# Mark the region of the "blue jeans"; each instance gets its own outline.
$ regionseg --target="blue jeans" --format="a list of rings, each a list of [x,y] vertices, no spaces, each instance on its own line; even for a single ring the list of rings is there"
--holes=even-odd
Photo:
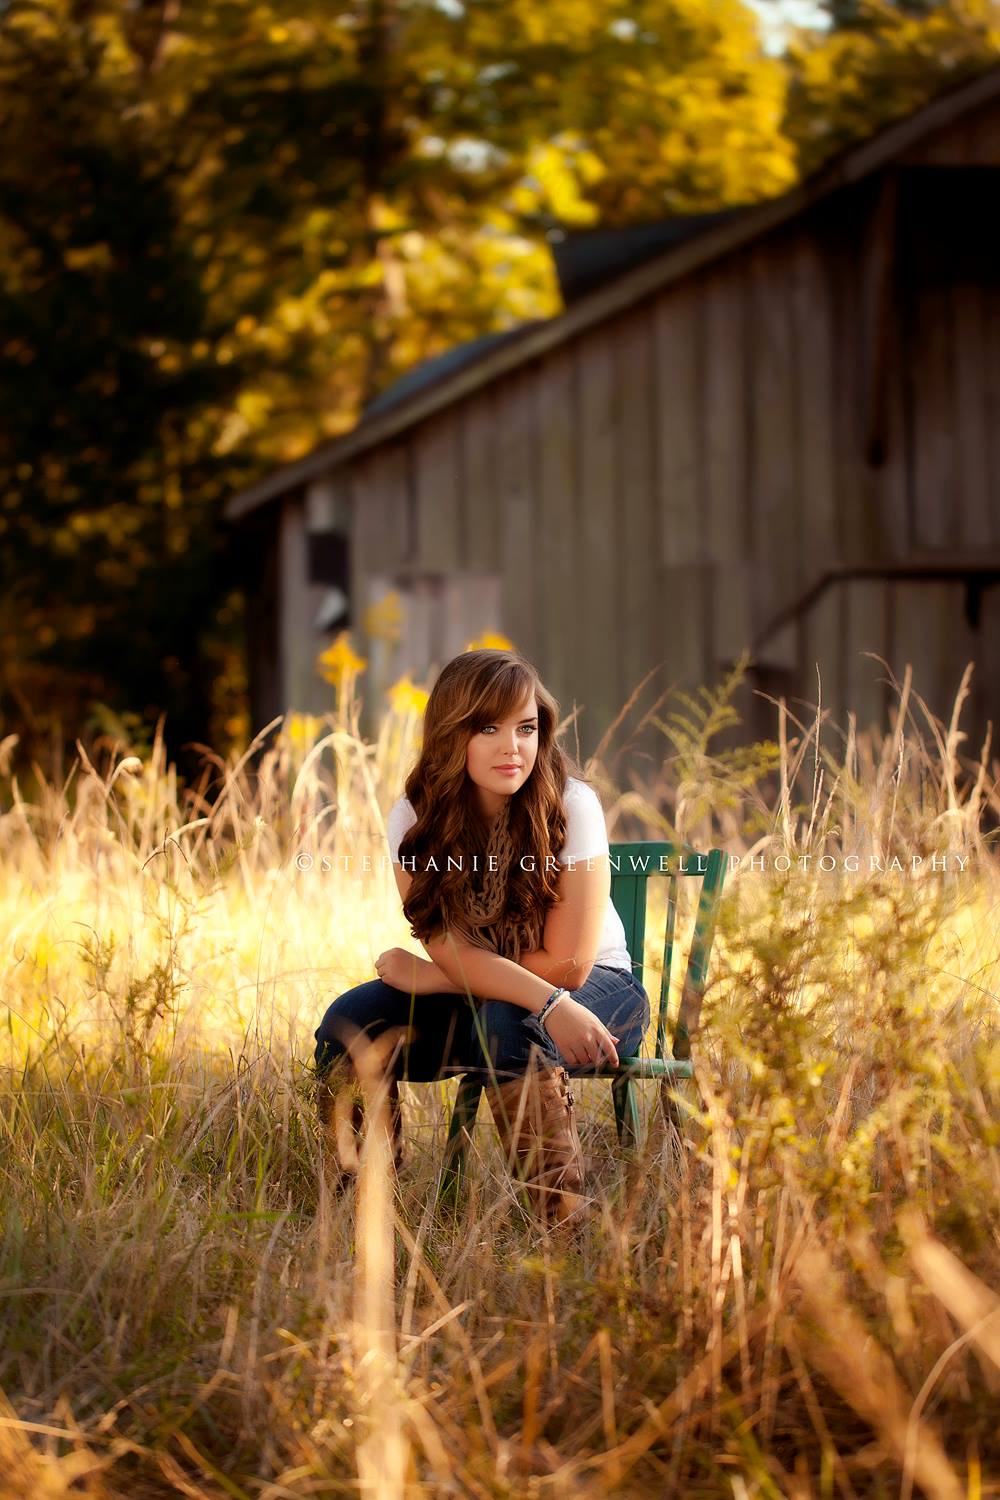
[[[322,1075],[347,1048],[347,1042],[362,1031],[372,1041],[389,1027],[412,1027],[414,1033],[402,1046],[393,1065],[396,1076],[416,1083],[459,1074],[478,1074],[485,1082],[494,1076],[500,1081],[525,1074],[532,1042],[543,1051],[539,1063],[548,1067],[564,1066],[577,1077],[593,1071],[593,1065],[569,1067],[533,1013],[514,1003],[501,1000],[470,1000],[468,996],[444,992],[413,996],[376,978],[346,991],[328,1007],[316,1032],[316,1071]],[[585,983],[572,992],[573,999],[594,1013],[617,1038],[618,1057],[637,1053],[650,1020],[650,1003],[644,988],[631,972],[595,963]]]

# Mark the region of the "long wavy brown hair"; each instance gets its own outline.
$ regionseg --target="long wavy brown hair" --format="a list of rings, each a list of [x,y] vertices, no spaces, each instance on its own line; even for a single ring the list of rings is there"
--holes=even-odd
[[[513,959],[542,946],[545,916],[557,897],[558,867],[547,868],[547,857],[557,855],[566,840],[567,822],[563,799],[568,775],[586,780],[576,761],[557,743],[558,703],[543,684],[535,667],[516,651],[477,648],[457,655],[442,668],[428,697],[419,758],[403,787],[417,818],[400,842],[399,855],[413,857],[413,878],[403,906],[413,936],[424,943],[448,932]],[[486,724],[503,722],[532,691],[537,701],[537,753],[527,780],[511,796],[501,848],[514,857],[497,859],[498,871],[492,878],[507,888],[500,921],[470,934],[469,899],[480,888],[491,831],[479,808],[474,784],[466,769],[467,742]],[[448,855],[463,859],[449,870]],[[475,871],[474,856],[479,855],[479,874]],[[426,867],[432,857],[437,868]]]

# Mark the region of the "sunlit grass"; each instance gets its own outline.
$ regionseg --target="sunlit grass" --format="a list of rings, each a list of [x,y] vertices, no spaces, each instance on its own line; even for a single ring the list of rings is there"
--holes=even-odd
[[[4,1025],[3,1033],[0,1493],[21,1496],[601,1495],[984,1495],[998,1493],[1000,1098],[996,759],[959,761],[956,724],[935,726],[905,682],[898,725],[880,738],[847,733],[840,750],[776,709],[774,743],[717,752],[732,684],[675,706],[662,720],[664,762],[646,788],[614,786],[606,745],[587,769],[603,790],[613,837],[678,837],[745,857],[728,878],[696,1060],[699,1089],[683,1096],[684,1142],[668,1128],[655,1084],[640,1085],[649,1136],[632,1162],[618,1157],[607,1084],[583,1085],[583,1134],[600,1214],[576,1245],[541,1238],[509,1188],[486,1109],[481,1114],[463,1207],[440,1217],[434,1200],[453,1083],[403,1086],[408,1156],[396,1190],[373,1132],[358,1197],[330,1198],[323,1184],[311,1082],[312,1032],[331,998],[372,975],[372,959],[386,945],[412,946],[385,854],[384,818],[416,753],[424,689],[396,683],[376,742],[361,739],[354,686],[363,667],[346,644],[328,659],[335,711],[270,725],[253,760],[208,763],[202,786],[179,790],[159,739],[144,759],[120,746],[25,800],[6,756],[0,760]],[[663,882],[652,882],[645,960],[655,1015],[665,912]],[[947,870],[868,871],[872,856],[948,856]]]

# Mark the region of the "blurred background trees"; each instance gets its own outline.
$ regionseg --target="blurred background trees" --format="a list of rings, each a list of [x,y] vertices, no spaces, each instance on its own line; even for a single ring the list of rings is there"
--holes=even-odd
[[[366,402],[417,362],[471,337],[560,310],[546,239],[563,226],[620,225],[779,195],[833,152],[1000,57],[1000,6],[989,1],[831,0],[825,13],[774,40],[774,11],[728,0],[362,0],[208,0],[196,7],[173,0],[10,0],[0,6],[0,103],[6,147],[0,168],[0,735],[20,734],[19,755],[55,762],[78,735],[120,730],[141,748],[164,712],[169,750],[184,764],[192,741],[222,749],[247,733],[238,601],[219,510],[228,493],[352,426]]]

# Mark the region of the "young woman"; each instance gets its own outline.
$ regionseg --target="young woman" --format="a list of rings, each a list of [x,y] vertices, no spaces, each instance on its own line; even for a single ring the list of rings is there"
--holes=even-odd
[[[428,698],[420,755],[388,817],[387,834],[403,911],[427,958],[393,947],[375,960],[378,977],[347,991],[329,1006],[315,1034],[321,1113],[330,1147],[345,1174],[357,1164],[353,1136],[362,1118],[355,1098],[348,1119],[342,1106],[367,1044],[387,1082],[396,1162],[401,1159],[398,1078],[419,1082],[470,1071],[482,1077],[509,1164],[515,1161],[545,1219],[560,1221],[581,1215],[584,1166],[568,1079],[638,1051],[651,1014],[647,994],[634,975],[622,924],[611,900],[608,837],[600,799],[556,740],[558,705],[530,663],[516,652],[483,649],[464,652],[443,667]]]

